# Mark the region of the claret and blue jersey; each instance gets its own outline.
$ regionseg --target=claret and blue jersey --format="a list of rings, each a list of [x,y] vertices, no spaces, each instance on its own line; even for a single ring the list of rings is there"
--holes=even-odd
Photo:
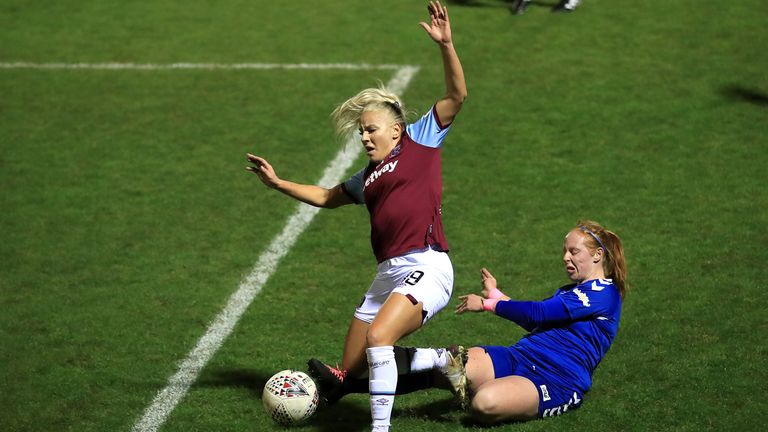
[[[406,126],[406,131],[401,140],[384,160],[379,163],[370,163],[342,184],[343,189],[356,203],[367,205],[371,221],[371,242],[378,263],[423,247],[432,247],[437,250],[448,251],[448,246],[443,229],[441,209],[442,182],[440,148],[450,126],[441,124],[433,106],[431,110],[414,123]]]

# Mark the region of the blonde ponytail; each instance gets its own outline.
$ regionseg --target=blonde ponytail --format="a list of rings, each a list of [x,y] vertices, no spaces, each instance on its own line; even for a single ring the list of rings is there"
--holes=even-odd
[[[378,88],[370,88],[363,90],[335,108],[331,115],[335,130],[341,140],[359,128],[360,118],[363,112],[378,110],[388,110],[392,115],[395,122],[405,124],[405,111],[398,96],[381,86]]]

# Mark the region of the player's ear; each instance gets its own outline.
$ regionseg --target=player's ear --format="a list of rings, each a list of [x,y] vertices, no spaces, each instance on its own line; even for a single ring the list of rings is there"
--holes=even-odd
[[[595,251],[594,255],[593,253],[593,262],[596,263],[600,261],[603,256],[604,252],[602,248],[598,248]]]
[[[402,124],[399,122],[395,122],[392,127],[392,136],[393,140],[397,141],[402,136],[403,128]]]

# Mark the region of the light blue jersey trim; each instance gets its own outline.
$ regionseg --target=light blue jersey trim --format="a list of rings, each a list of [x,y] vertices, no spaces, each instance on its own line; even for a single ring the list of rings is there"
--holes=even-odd
[[[426,147],[437,148],[441,147],[444,139],[450,128],[450,125],[441,129],[439,120],[435,117],[435,110],[433,106],[430,110],[414,123],[406,126],[406,131],[413,141]]]
[[[446,127],[441,128],[439,120],[435,117],[435,109],[434,106],[415,123],[406,126],[406,133],[415,143],[432,148],[440,148],[450,128],[450,124]],[[364,204],[365,200],[363,192],[364,177],[365,167],[343,182],[346,192],[350,195],[357,204]]]

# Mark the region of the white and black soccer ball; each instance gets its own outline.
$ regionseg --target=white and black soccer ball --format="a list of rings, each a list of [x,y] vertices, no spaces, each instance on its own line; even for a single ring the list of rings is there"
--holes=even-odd
[[[282,425],[293,425],[301,423],[311,417],[318,407],[319,395],[315,382],[304,372],[287,369],[277,373],[268,380],[263,390],[262,401],[267,412],[274,421]]]

